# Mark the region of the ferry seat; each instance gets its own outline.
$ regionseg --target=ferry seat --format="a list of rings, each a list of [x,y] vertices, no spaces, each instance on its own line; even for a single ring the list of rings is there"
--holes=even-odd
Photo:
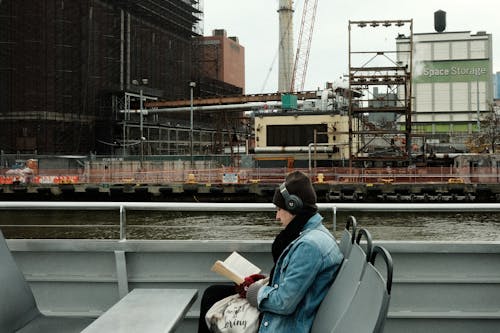
[[[361,228],[358,234],[350,252],[349,256],[345,258],[333,283],[318,309],[311,331],[311,333],[327,333],[334,332],[333,329],[340,320],[348,308],[359,287],[362,276],[371,254],[372,248],[372,241],[370,233],[365,229]],[[359,245],[362,236],[365,236],[367,242],[366,251]],[[354,331],[345,331],[348,332],[356,332]],[[348,224],[350,223],[348,218]]]
[[[383,332],[384,326],[388,311],[391,292],[393,265],[391,256],[387,250],[380,246],[375,246],[370,260],[364,272],[358,289],[347,310],[331,332],[334,333],[353,332],[360,333],[379,333]],[[385,279],[377,268],[374,266],[377,255],[381,255],[385,261],[385,265],[387,270]]]
[[[1,231],[0,232],[0,332],[10,333],[14,332],[31,333],[65,333],[80,332],[91,323],[95,319],[86,317],[48,316],[41,313],[38,308],[31,289],[25,279],[23,274],[18,267],[8,247]]]
[[[340,249],[345,258],[349,257],[350,252],[355,241],[356,234],[357,224],[356,220],[354,216],[348,216],[345,228],[342,234],[339,244]],[[352,227],[352,233],[350,230]]]

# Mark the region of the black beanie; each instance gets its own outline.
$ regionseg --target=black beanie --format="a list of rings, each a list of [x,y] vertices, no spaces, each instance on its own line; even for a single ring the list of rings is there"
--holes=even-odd
[[[317,198],[316,193],[313,187],[309,177],[303,173],[299,171],[294,171],[287,176],[285,180],[285,185],[287,190],[290,195],[295,195],[299,197],[303,202],[303,206],[302,210],[294,213],[295,214],[310,212],[316,212],[317,208],[316,204]],[[288,210],[285,204],[285,201],[278,187],[275,192],[273,199],[273,203],[278,207],[283,209]]]

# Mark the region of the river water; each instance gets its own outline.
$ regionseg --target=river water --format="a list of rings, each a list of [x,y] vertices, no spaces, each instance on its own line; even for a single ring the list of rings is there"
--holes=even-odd
[[[184,240],[188,239],[213,240],[233,239],[231,240],[272,239],[282,228],[275,220],[273,212],[227,212],[217,213],[195,212],[133,211],[127,213],[127,239],[171,239]],[[348,215],[354,215],[360,227],[368,228],[375,240],[491,241],[500,241],[500,214],[490,213],[405,213],[342,212],[337,214],[337,228],[334,235],[339,236]],[[119,239],[119,212],[101,211],[0,211],[0,228],[7,238],[60,238],[93,239]],[[325,224],[331,231],[333,226],[332,212],[320,212],[324,217]]]

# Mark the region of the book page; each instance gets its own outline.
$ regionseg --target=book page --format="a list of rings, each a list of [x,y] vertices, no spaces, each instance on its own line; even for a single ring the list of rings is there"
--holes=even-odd
[[[236,252],[233,252],[229,257],[224,260],[224,264],[230,269],[238,274],[244,278],[250,275],[260,273],[260,268],[256,266],[249,261],[245,258]]]
[[[260,273],[260,268],[259,268],[243,257],[236,252],[233,252],[230,256],[223,261],[217,260],[212,267],[212,271],[220,274],[226,277],[236,283],[239,284],[243,282],[245,277],[254,274]]]

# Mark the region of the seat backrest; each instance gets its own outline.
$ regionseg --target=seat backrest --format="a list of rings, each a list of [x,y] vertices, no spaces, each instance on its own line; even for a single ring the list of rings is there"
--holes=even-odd
[[[339,333],[349,332],[364,333],[377,333],[382,332],[387,314],[389,305],[392,282],[392,259],[387,251],[380,246],[376,246],[373,250],[372,258],[366,267],[358,289],[351,302],[347,310],[337,324],[332,332]],[[385,281],[381,274],[374,266],[375,258],[377,254],[382,254],[386,262],[387,272],[387,281]]]
[[[337,323],[348,308],[357,290],[366,265],[371,253],[367,254],[359,244],[360,237],[358,237],[350,252],[349,258],[345,259],[333,283],[318,309],[311,331],[313,333],[324,333],[331,332]],[[367,238],[367,243],[370,244],[367,248],[371,251],[371,236],[364,228],[358,231]]]
[[[22,327],[39,314],[33,294],[22,273],[16,264],[3,236],[0,230],[0,332],[13,332]]]
[[[349,256],[352,246],[354,243],[356,235],[357,222],[354,216],[348,216],[345,228],[343,232],[339,243],[339,247],[345,259]],[[352,229],[352,232],[349,230]]]

